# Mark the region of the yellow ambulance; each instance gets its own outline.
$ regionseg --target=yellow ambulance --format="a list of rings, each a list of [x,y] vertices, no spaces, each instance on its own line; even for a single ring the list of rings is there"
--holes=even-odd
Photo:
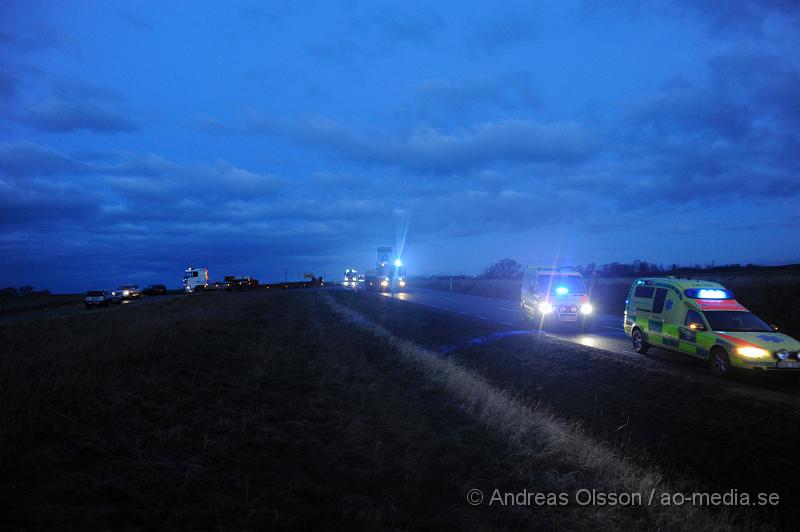
[[[687,354],[706,361],[711,371],[718,376],[728,375],[733,368],[756,370],[800,370],[800,342],[789,336],[778,332],[735,300],[733,293],[720,284],[708,281],[667,277],[669,278],[642,278],[633,282],[628,295],[624,317],[624,330],[631,337],[634,350],[644,355],[652,346]]]

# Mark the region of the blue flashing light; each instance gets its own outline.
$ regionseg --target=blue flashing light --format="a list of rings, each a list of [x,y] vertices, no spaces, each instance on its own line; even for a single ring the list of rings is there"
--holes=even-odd
[[[698,298],[705,299],[724,299],[727,295],[724,290],[710,289],[701,289],[698,293]]]
[[[561,295],[566,295],[569,291],[567,287],[557,287],[556,290],[556,294]]]
[[[688,289],[684,291],[685,295],[691,298],[700,299],[709,299],[716,300],[733,299],[733,295],[728,289],[704,288],[696,288],[692,289]]]

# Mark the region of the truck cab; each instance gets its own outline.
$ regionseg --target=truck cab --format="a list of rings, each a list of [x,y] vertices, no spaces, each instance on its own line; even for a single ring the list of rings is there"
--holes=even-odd
[[[359,275],[356,269],[351,268],[347,268],[344,272],[344,276],[343,283],[344,286],[351,286],[356,287],[358,280]]]
[[[207,267],[202,267],[196,268],[190,267],[185,270],[183,282],[185,292],[190,293],[207,290],[208,286],[208,282],[209,276]]]
[[[532,320],[537,327],[559,323],[570,324],[582,331],[588,330],[591,326],[593,310],[585,283],[580,272],[568,267],[554,268],[528,267],[523,274],[520,302],[523,322]]]
[[[398,257],[393,260],[391,259],[392,251],[392,247],[378,247],[378,259],[375,269],[368,271],[365,277],[365,287],[369,290],[377,290],[383,292],[402,292],[406,290],[408,285],[408,281],[406,273],[406,268],[402,260]]]

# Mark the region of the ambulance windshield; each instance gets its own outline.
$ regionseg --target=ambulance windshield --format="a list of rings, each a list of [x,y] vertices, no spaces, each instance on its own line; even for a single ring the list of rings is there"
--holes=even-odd
[[[586,293],[585,286],[582,277],[575,275],[539,275],[538,278],[539,289],[551,294],[566,295],[582,295]]]
[[[706,311],[704,313],[712,330],[724,332],[773,332],[771,327],[751,312],[743,311]]]

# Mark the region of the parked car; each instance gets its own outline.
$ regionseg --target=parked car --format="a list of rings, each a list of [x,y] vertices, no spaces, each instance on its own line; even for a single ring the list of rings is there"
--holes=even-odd
[[[148,295],[166,295],[167,289],[165,285],[161,284],[151,284],[142,291],[143,294]]]
[[[750,370],[789,371],[800,372],[800,341],[777,331],[777,327],[769,325],[752,313],[735,299],[733,293],[720,284],[709,281],[673,278],[645,278],[634,281],[629,292],[624,319],[624,331],[631,337],[634,350],[644,355],[652,346],[690,355],[706,362],[713,374],[721,376],[727,375],[735,368]]]
[[[121,285],[112,295],[119,297],[122,300],[126,300],[139,299],[141,295],[138,285]]]
[[[94,307],[106,307],[110,306],[112,299],[111,292],[99,290],[90,290],[86,292],[84,299],[84,306],[88,309]]]

